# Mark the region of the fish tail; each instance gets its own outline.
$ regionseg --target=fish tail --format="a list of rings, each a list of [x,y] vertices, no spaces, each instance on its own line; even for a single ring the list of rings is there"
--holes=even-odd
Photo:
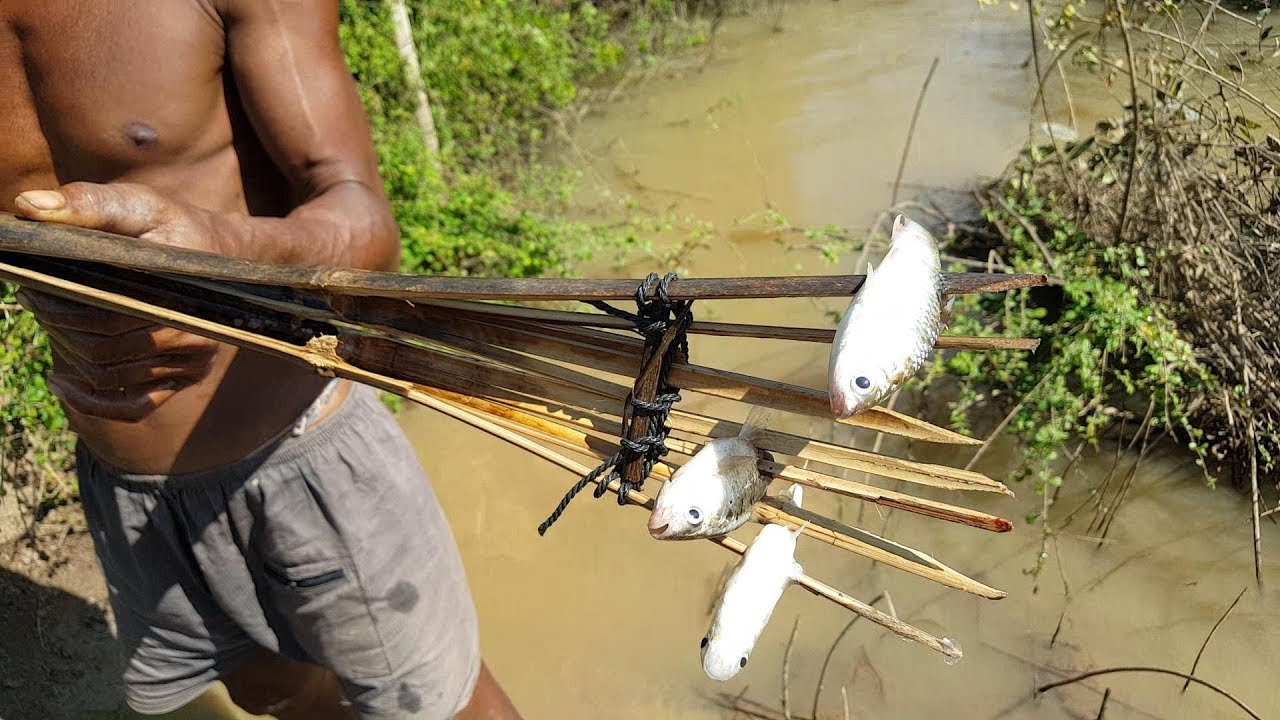
[[[739,437],[756,446],[760,435],[765,429],[768,422],[774,414],[771,409],[757,406],[753,406],[749,411],[740,429]]]

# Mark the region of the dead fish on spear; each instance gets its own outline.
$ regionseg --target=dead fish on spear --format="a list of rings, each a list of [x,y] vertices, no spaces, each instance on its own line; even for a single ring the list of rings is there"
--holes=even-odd
[[[917,223],[899,214],[893,224],[890,249],[877,268],[868,267],[865,280],[853,297],[835,335],[829,362],[829,397],[833,414],[843,420],[880,403],[922,367],[932,351],[938,336],[950,317],[954,299],[942,306],[941,299],[943,275],[936,242],[929,232]]]
[[[723,536],[744,525],[752,517],[752,506],[764,496],[772,478],[759,470],[758,461],[769,456],[757,447],[757,438],[760,431],[762,413],[753,409],[737,436],[713,439],[704,445],[689,461],[677,469],[660,490],[648,523],[649,532],[654,538],[662,540],[681,540]]]
[[[749,656],[787,586],[803,574],[803,567],[793,559],[796,545],[804,526],[794,531],[780,525],[766,524],[757,535],[730,576],[718,603],[708,632],[701,641],[701,653],[704,672],[713,679],[723,681],[730,679],[746,666]],[[801,506],[802,488],[793,484],[786,493],[791,504]]]

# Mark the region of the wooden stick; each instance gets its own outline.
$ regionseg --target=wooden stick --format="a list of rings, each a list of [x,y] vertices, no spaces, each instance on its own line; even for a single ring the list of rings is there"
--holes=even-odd
[[[633,388],[623,408],[623,431],[627,440],[633,442],[648,437],[653,429],[650,414],[637,412],[633,400],[652,404],[656,399],[666,354],[681,333],[691,311],[691,307],[685,307],[683,311],[671,321],[657,344],[643,347],[640,366]],[[620,467],[621,480],[629,487],[641,487],[645,479],[645,459],[637,456]]]
[[[625,319],[603,314],[561,311],[490,303],[443,300],[427,300],[423,303],[463,313],[525,320],[544,325],[560,325],[573,328],[590,327],[627,330],[633,329],[634,325]],[[829,328],[792,327],[700,321],[694,321],[688,329],[688,333],[712,336],[769,339],[831,344],[836,330]],[[1040,340],[1032,338],[983,337],[941,335],[934,346],[938,349],[982,350],[1020,350],[1033,351],[1038,348]],[[354,318],[369,311],[366,306],[348,305]]]
[[[625,300],[633,298],[641,280],[591,280],[548,278],[489,279],[485,278],[425,277],[393,273],[309,267],[262,263],[154,243],[135,238],[55,224],[25,221],[8,214],[0,214],[0,250],[100,263],[141,270],[252,284],[303,288],[332,294],[408,298],[539,300]],[[682,279],[671,284],[669,294],[672,300],[797,297],[849,297],[863,284],[864,275]],[[983,273],[944,273],[945,294],[1000,292],[1048,284],[1045,276]]]

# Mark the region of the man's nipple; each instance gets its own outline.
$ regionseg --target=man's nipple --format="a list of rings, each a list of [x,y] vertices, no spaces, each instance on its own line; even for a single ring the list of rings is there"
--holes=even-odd
[[[125,124],[122,129],[122,133],[127,141],[136,148],[144,150],[149,149],[158,144],[159,139],[156,130],[147,124],[135,121]]]

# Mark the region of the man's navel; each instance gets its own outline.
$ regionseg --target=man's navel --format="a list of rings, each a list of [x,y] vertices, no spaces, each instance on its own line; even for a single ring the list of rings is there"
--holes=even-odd
[[[124,138],[135,148],[145,150],[155,147],[159,141],[158,134],[154,128],[146,124],[134,121],[123,125],[122,132]]]

